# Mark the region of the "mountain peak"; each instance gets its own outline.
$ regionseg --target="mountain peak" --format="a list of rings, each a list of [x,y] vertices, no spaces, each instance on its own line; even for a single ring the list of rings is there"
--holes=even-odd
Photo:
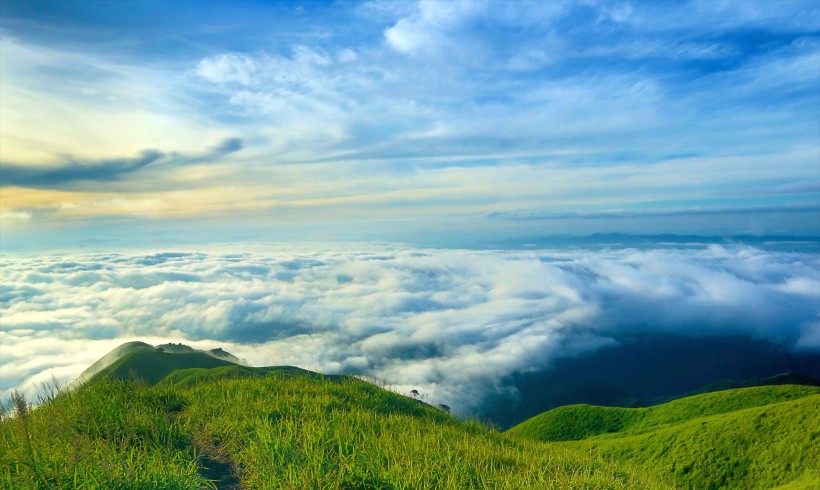
[[[140,352],[159,352],[170,355],[191,354],[200,354],[227,363],[248,366],[246,361],[224,350],[220,347],[208,350],[199,350],[182,343],[168,343],[155,346],[141,341],[132,341],[121,344],[102,357],[83,372],[70,386],[74,387],[85,383],[99,373],[107,369],[127,356]]]

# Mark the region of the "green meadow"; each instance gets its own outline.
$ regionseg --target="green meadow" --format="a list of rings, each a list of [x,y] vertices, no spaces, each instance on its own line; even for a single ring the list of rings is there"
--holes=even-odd
[[[670,476],[679,488],[773,488],[781,486],[792,488],[820,488],[820,387],[782,385],[728,390],[688,397],[664,404],[645,408],[623,408],[576,405],[557,408],[541,414],[509,430],[509,434],[541,441],[557,441],[560,446],[602,455],[608,461],[628,462]]]
[[[820,483],[820,388],[788,385],[729,390],[689,397],[653,407],[632,409],[578,405],[550,410],[504,433],[475,421],[460,420],[441,409],[353,377],[328,376],[292,367],[256,368],[234,364],[200,352],[164,353],[150,347],[128,352],[75,389],[44,389],[35,406],[17,394],[0,421],[0,487],[12,489],[194,489],[198,488],[257,489],[352,489],[577,488],[602,489],[705,488],[814,488]]]
[[[179,354],[146,352],[130,354],[74,391],[46,394],[34,410],[19,396],[0,424],[0,481],[3,488],[152,489],[237,488],[397,489],[472,488],[665,488],[664,480],[643,469],[605,460],[598,455],[501,434],[476,422],[459,420],[439,409],[355,378],[325,376],[292,368],[202,367],[171,371],[167,377],[150,383],[171,364],[185,364]],[[142,378],[139,369],[149,370]],[[131,376],[114,376],[129,371]]]

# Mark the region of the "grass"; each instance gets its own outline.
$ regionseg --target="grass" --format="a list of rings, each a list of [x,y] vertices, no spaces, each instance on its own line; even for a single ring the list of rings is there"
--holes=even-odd
[[[138,377],[150,385],[156,384],[178,369],[203,368],[228,367],[238,366],[231,362],[214,357],[202,352],[191,352],[169,353],[155,350],[140,350],[127,354],[109,366],[98,373],[95,377],[103,377],[108,376],[123,379]]]
[[[820,388],[784,385],[723,391],[690,397],[654,407],[631,409],[579,405],[550,410],[510,430],[511,434],[538,440],[567,441],[562,446],[599,454],[608,460],[634,464],[672,476],[677,485],[686,488],[770,488],[789,485],[793,488],[815,488],[820,486]]]
[[[197,368],[180,369],[172,372],[157,384],[165,386],[174,386],[181,387],[190,386],[201,382],[212,381],[219,379],[242,378],[248,377],[253,378],[263,377],[274,373],[286,376],[326,377],[330,379],[341,379],[336,376],[327,376],[290,366],[260,367],[253,367],[233,365],[207,369]]]
[[[657,488],[812,488],[820,485],[820,387],[776,386],[741,389],[699,395],[648,408],[632,409],[578,405],[551,410],[503,434],[472,421],[461,421],[434,407],[351,377],[327,376],[291,367],[254,368],[230,363],[199,352],[168,353],[152,349],[139,349],[126,355],[74,391],[45,391],[36,410],[21,395],[14,395],[11,409],[2,411],[0,423],[0,488],[140,489],[251,488],[341,489],[582,488],[596,489]]]
[[[134,382],[106,378],[86,385],[73,393],[47,397],[38,408],[32,409],[21,396],[15,395],[15,413],[13,417],[6,413],[0,423],[0,487],[12,489],[39,488],[184,489],[209,488],[208,482],[199,475],[195,449],[191,437],[176,416],[189,402],[172,391],[153,388]]]
[[[239,486],[253,489],[285,488],[406,489],[447,488],[663,488],[665,483],[642,469],[605,460],[574,449],[506,436],[474,422],[462,422],[431,406],[353,378],[324,376],[299,370],[278,368],[248,370],[237,365],[176,371],[153,386],[141,381],[155,376],[138,376],[136,380],[100,376],[73,392],[47,395],[40,406],[33,410],[24,402],[0,421],[0,488],[158,488],[179,489]]]
[[[508,433],[545,441],[566,441],[579,440],[594,436],[615,433],[622,435],[626,433],[637,433],[655,429],[660,426],[688,421],[700,417],[724,413],[796,399],[820,393],[820,387],[780,385],[775,386],[728,390],[687,397],[663,404],[644,408],[605,407],[589,405],[571,405],[557,408],[538,415],[510,429]]]

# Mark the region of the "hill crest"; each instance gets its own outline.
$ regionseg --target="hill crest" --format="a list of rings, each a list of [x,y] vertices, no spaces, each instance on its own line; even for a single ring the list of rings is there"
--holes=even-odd
[[[662,404],[640,408],[609,407],[581,404],[559,407],[540,414],[508,430],[509,433],[551,442],[580,440],[608,434],[641,433],[663,426],[686,422],[703,417],[722,414],[789,401],[820,394],[820,387],[792,385],[768,385],[711,392],[681,398]]]
[[[205,350],[199,350],[182,343],[167,343],[156,346],[140,341],[132,341],[121,344],[103,356],[84,371],[68,387],[72,389],[77,387],[96,377],[99,373],[116,371],[117,367],[111,368],[116,364],[121,363],[122,359],[140,352],[160,352],[169,355],[191,354],[195,353],[204,355],[224,363],[243,366],[248,366],[247,362],[220,348]],[[176,369],[191,367],[214,367],[225,364],[210,362],[206,360],[193,363],[197,365],[185,365],[184,359],[176,359],[176,363],[164,361],[163,364],[177,365]]]

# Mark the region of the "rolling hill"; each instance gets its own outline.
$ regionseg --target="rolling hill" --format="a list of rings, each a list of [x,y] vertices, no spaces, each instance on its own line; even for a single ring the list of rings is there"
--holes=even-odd
[[[157,347],[145,344],[129,349],[116,360],[98,371],[90,379],[96,379],[107,377],[125,380],[134,380],[150,385],[185,386],[204,381],[229,378],[262,377],[274,373],[285,376],[324,377],[330,379],[340,379],[344,377],[323,375],[296,367],[290,366],[251,367],[235,356],[221,349],[205,351],[197,350],[183,344],[164,344]]]
[[[156,349],[152,350],[141,350],[127,354],[109,366],[97,373],[94,377],[111,377],[123,379],[133,378],[142,380],[150,385],[156,384],[173,372],[180,369],[229,367],[236,365],[228,361],[216,358],[202,352],[167,353]]]
[[[507,382],[516,388],[516,397],[501,396],[486,403],[480,412],[500,427],[506,429],[553,408],[576,404],[585,404],[634,408],[654,405],[689,395],[724,389],[783,383],[817,385],[820,378],[820,352],[812,351],[793,352],[784,346],[765,341],[727,335],[704,338],[692,338],[670,335],[643,336],[578,356],[559,359],[546,368],[515,374]],[[781,376],[789,372],[799,372],[804,374],[788,377]]]
[[[189,359],[202,358],[201,364],[208,364],[209,361],[204,359],[202,355],[223,361],[230,364],[248,365],[245,361],[219,348],[204,351],[198,350],[184,344],[177,344],[171,343],[155,346],[139,341],[123,343],[105,355],[88,368],[69,386],[76,387],[88,381],[101,372],[105,371],[111,374],[111,366],[118,363],[123,364],[122,358],[138,353],[153,352],[163,352],[167,354],[200,354]],[[163,361],[164,365],[171,367],[178,365],[186,365],[186,361],[168,359]],[[139,366],[129,366],[129,369],[137,367],[137,372],[142,371]],[[159,356],[165,360],[165,356]],[[146,375],[151,374],[146,371]]]
[[[13,412],[4,411],[0,427],[0,488],[50,488],[186,489],[203,488],[333,488],[346,489],[451,488],[669,488],[667,481],[650,471],[610,461],[572,449],[506,436],[475,422],[459,420],[442,411],[419,401],[351,377],[322,375],[292,367],[249,368],[197,352],[166,352],[137,346],[72,391],[44,393],[40,405],[33,409],[21,396],[14,396]]]
[[[0,487],[9,488],[235,489],[302,488],[377,489],[420,488],[771,488],[816,488],[820,483],[820,388],[785,384],[735,389],[694,395],[644,409],[575,405],[547,411],[502,434],[475,421],[463,421],[425,403],[349,376],[329,376],[290,366],[252,367],[230,361],[237,358],[223,351],[217,356],[176,344],[157,347],[132,342],[117,349],[96,365],[94,374],[74,389],[44,393],[36,409],[20,396],[14,396],[12,409],[3,409],[0,424]],[[771,382],[803,381],[800,375],[788,374]]]
[[[789,484],[809,488],[820,485],[820,387],[780,385],[728,390],[682,398],[665,404],[644,408],[625,408],[578,405],[557,408],[539,415],[509,430],[509,434],[540,441],[565,441],[559,445],[600,454],[606,459],[653,468],[672,476],[677,486],[695,488],[769,488]]]

